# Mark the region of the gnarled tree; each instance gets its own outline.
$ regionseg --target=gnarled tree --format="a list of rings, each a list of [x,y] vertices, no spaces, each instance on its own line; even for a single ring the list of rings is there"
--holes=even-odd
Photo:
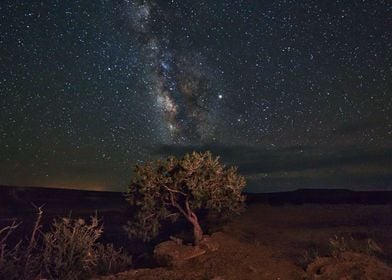
[[[157,236],[164,222],[168,221],[175,222],[182,216],[193,225],[194,241],[196,246],[202,238],[203,232],[197,214],[201,210],[211,210],[218,213],[240,213],[244,206],[245,197],[241,193],[245,185],[245,177],[238,175],[236,167],[226,167],[219,162],[219,157],[213,157],[210,152],[200,153],[194,152],[179,159],[170,156],[165,160],[159,160],[136,166],[133,180],[129,187],[126,198],[134,210],[130,220],[125,228],[131,238],[140,238],[147,242]]]

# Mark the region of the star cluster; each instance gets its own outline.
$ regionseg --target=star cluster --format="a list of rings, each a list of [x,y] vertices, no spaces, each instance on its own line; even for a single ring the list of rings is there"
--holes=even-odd
[[[155,151],[164,145],[173,147],[213,145],[279,148],[298,146],[310,146],[325,150],[347,147],[389,148],[392,142],[392,53],[391,18],[392,4],[388,1],[233,1],[149,0],[51,1],[3,0],[0,5],[0,184],[47,185],[99,189],[123,189],[135,163],[157,157]]]

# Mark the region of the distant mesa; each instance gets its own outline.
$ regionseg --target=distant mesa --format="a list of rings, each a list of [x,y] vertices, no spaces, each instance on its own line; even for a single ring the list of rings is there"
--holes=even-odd
[[[93,191],[66,189],[39,187],[11,186],[0,186],[0,214],[5,211],[27,209],[32,210],[32,202],[36,205],[45,205],[46,209],[81,209],[102,209],[102,208],[115,210],[120,208],[123,209],[127,206],[122,192]],[[348,204],[352,203],[357,204],[385,204],[392,203],[392,191],[355,191],[344,189],[300,189],[293,191],[265,193],[246,193],[248,203],[290,204],[304,204],[308,203],[327,204]]]

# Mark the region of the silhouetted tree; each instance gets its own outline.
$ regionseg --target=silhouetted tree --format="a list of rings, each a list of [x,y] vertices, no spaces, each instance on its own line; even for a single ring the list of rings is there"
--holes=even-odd
[[[131,238],[136,237],[148,241],[157,236],[164,221],[176,222],[182,216],[193,225],[194,243],[198,244],[202,238],[203,232],[196,213],[200,210],[209,210],[227,214],[238,213],[243,209],[245,197],[240,193],[246,184],[243,176],[238,175],[235,167],[227,168],[219,162],[219,157],[213,157],[210,152],[200,153],[194,152],[179,159],[172,156],[164,160],[159,160],[136,166],[133,180],[127,192],[126,199],[135,210],[132,217],[125,228]]]

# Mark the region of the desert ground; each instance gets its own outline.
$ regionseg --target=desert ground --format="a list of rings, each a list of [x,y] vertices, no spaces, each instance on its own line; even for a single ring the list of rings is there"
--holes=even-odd
[[[334,203],[307,203],[306,199],[292,204],[288,199],[271,203],[256,196],[249,198],[246,211],[227,224],[206,230],[213,248],[199,256],[177,264],[173,264],[168,267],[144,267],[140,264],[128,271],[94,279],[213,279],[218,280],[243,279],[392,279],[392,203],[385,200],[382,204],[357,203],[348,203],[342,200]],[[44,200],[39,194],[34,199],[32,194],[26,195],[26,191],[13,192],[11,199],[9,192],[5,193],[3,187],[0,216],[1,225],[14,218],[32,217],[33,213],[27,202],[30,196],[35,204],[46,200],[48,220],[57,215],[63,215],[72,210],[74,216],[91,214],[98,209],[98,215],[103,215],[105,234],[103,239],[122,246],[129,251],[134,253],[146,247],[127,241],[122,230],[124,205],[121,196],[112,193],[107,195],[105,206],[100,202],[105,198],[105,194],[85,193],[76,199],[71,199],[77,192],[63,192],[61,205],[49,200],[57,196],[46,195]],[[333,249],[341,250],[338,256],[333,254]],[[331,246],[334,240],[340,242],[336,247]]]
[[[329,239],[337,237],[349,239],[353,238],[358,244],[365,244],[369,238],[377,243],[382,250],[382,262],[391,264],[392,248],[392,205],[352,205],[348,204],[328,205],[307,204],[301,205],[285,205],[273,206],[254,202],[241,217],[223,227],[222,231],[212,234],[212,238],[217,244],[218,250],[204,254],[179,266],[168,268],[138,269],[101,279],[228,279],[330,279],[331,276],[313,275],[306,273],[307,266],[313,262],[315,258],[329,255],[330,247]],[[365,264],[356,271],[352,266],[346,274],[353,277],[343,279],[392,279],[391,269],[385,269],[371,265],[366,268]],[[373,278],[376,272],[380,272],[377,278]],[[354,278],[359,274],[362,278]]]

